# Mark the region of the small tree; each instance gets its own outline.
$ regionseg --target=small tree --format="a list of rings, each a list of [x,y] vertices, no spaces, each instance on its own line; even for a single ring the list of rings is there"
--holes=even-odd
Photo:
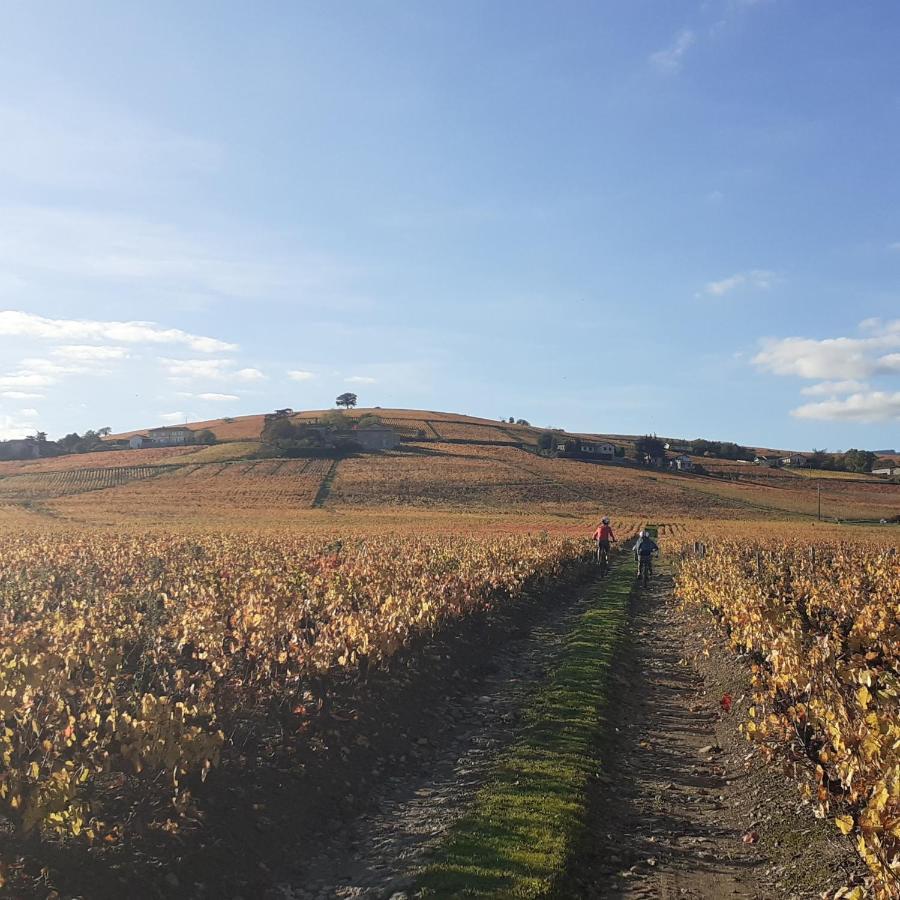
[[[206,444],[211,445],[216,443],[216,437],[213,431],[209,429],[204,429],[195,434],[195,441],[200,444]]]
[[[556,442],[556,438],[554,434],[550,432],[543,432],[538,439],[538,448],[546,451],[555,449]]]
[[[357,394],[350,392],[345,392],[338,396],[335,401],[337,406],[349,409],[357,406]]]
[[[523,426],[529,426],[530,424],[528,421],[523,418],[518,418],[520,419],[517,419],[515,424]]]
[[[644,460],[648,460],[653,464],[658,464],[659,461],[665,459],[665,450],[663,442],[654,435],[646,435],[635,441],[635,454],[638,459]]]

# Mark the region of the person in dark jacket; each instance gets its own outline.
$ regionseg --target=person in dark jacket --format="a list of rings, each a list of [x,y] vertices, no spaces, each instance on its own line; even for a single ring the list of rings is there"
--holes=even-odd
[[[648,577],[651,571],[651,558],[654,553],[659,554],[659,547],[652,538],[647,530],[642,530],[637,541],[634,546],[634,555],[638,565],[638,577],[640,578],[646,569]]]

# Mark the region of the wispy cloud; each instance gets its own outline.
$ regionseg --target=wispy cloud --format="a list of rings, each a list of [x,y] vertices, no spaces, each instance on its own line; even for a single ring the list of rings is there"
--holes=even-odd
[[[257,368],[248,367],[246,368],[241,368],[234,373],[234,379],[243,382],[253,382],[265,380],[268,376]]]
[[[704,287],[702,293],[711,296],[723,296],[740,288],[748,288],[764,290],[770,289],[777,279],[776,273],[766,270],[755,269],[736,273],[720,280],[708,282]]]
[[[316,378],[316,376],[314,372],[303,370],[290,370],[286,373],[290,379],[297,381],[307,381]]]
[[[64,343],[71,341],[107,341],[130,344],[164,344],[185,345],[196,352],[219,352],[237,350],[237,345],[213,338],[192,334],[175,328],[162,328],[152,322],[140,321],[128,322],[47,318],[23,311],[3,310],[0,314],[0,336],[26,337]]]
[[[802,388],[800,393],[806,396],[834,397],[840,395],[856,393],[867,389],[868,385],[864,382],[851,379],[850,380],[834,381],[825,381]]]
[[[229,402],[236,401],[240,399],[239,395],[211,392],[207,392],[196,395],[198,399],[211,402]]]
[[[0,375],[0,388],[9,389],[36,387],[48,387],[56,383],[56,379],[52,376],[35,372],[19,371],[4,375]]]
[[[129,354],[125,348],[109,346],[79,345],[62,345],[52,349],[51,354],[62,359],[78,361],[102,361],[119,360],[128,358]]]
[[[160,420],[169,424],[179,424],[184,422],[186,418],[186,414],[182,411],[176,411],[174,412],[164,413],[159,416]]]
[[[4,391],[0,394],[3,398],[16,400],[35,399],[42,399],[46,396],[41,393],[27,392],[12,390],[14,391]]]
[[[671,43],[666,47],[651,54],[649,58],[652,65],[658,70],[666,74],[676,74],[681,70],[684,58],[688,51],[696,43],[696,34],[689,28],[682,28],[674,37]]]
[[[374,377],[355,375],[354,376],[350,376],[344,379],[345,383],[363,385],[369,385],[374,384],[378,381]]]
[[[241,382],[252,382],[264,380],[267,376],[260,369],[249,367],[237,368],[232,360],[220,358],[188,359],[179,359],[160,357],[158,360],[167,376],[173,380],[207,380]]]
[[[0,173],[23,183],[52,188],[75,189],[124,188],[132,192],[139,191],[149,178],[196,177],[198,172],[213,172],[219,168],[224,154],[216,144],[187,135],[176,133],[137,117],[131,112],[91,103],[82,97],[58,93],[54,96],[42,96],[27,105],[0,104],[0,132],[15,138],[0,142]]]
[[[129,287],[132,297],[143,297],[157,308],[168,301],[180,308],[186,298],[208,304],[226,297],[245,301],[323,299],[339,308],[354,308],[365,304],[352,285],[357,276],[356,265],[315,250],[298,247],[295,239],[282,233],[245,233],[240,226],[213,229],[166,222],[142,216],[62,207],[0,207],[0,270],[10,287],[6,295],[19,297],[21,305],[36,304],[51,291],[56,296],[89,289],[99,294]]]

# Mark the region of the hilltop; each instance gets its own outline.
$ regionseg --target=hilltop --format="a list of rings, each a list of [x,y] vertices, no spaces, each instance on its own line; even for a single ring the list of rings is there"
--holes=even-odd
[[[336,528],[358,526],[386,528],[512,530],[541,528],[562,533],[582,533],[603,509],[632,524],[646,520],[681,522],[693,520],[816,519],[821,495],[823,517],[875,522],[900,515],[900,485],[864,475],[762,466],[745,461],[683,455],[685,470],[646,466],[634,458],[636,435],[580,435],[554,430],[553,448],[543,452],[537,447],[545,428],[436,411],[369,408],[345,413],[352,422],[373,415],[398,433],[401,442],[389,451],[318,454],[313,447],[298,458],[275,457],[259,438],[267,417],[260,415],[189,423],[191,430],[211,430],[217,442],[211,445],[161,446],[130,450],[125,439],[146,432],[134,431],[106,436],[99,451],[0,463],[0,521],[20,523],[40,517],[40,522],[149,526],[165,524]],[[283,418],[309,423],[330,416],[330,410],[296,412]],[[666,456],[673,463],[678,446]]]

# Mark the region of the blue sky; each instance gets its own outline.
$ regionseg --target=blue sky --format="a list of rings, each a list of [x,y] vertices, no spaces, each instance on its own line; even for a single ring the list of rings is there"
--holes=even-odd
[[[0,12],[0,438],[46,429],[52,436],[107,425],[117,430],[291,407],[322,407],[349,388],[366,404],[448,410],[590,431],[700,436],[782,447],[895,447],[900,423],[900,11],[890,0],[865,4],[787,0],[706,0],[702,2],[455,2],[73,4],[11,0]]]

